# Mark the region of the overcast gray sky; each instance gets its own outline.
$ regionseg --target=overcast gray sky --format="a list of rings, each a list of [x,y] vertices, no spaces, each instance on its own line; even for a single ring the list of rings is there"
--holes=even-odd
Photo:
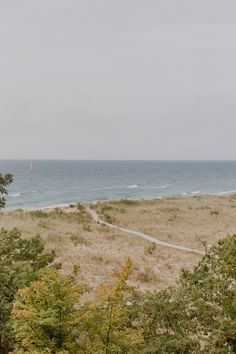
[[[0,159],[6,158],[109,159],[236,159],[236,0],[36,0],[0,0]]]

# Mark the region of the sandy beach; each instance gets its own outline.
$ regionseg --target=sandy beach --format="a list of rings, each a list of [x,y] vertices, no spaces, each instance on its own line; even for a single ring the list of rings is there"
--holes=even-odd
[[[130,282],[142,290],[162,289],[174,284],[178,279],[181,268],[192,268],[202,256],[164,247],[152,243],[134,235],[99,224],[94,221],[82,205],[72,207],[42,211],[29,211],[18,210],[10,212],[2,211],[0,215],[0,226],[9,229],[16,227],[21,230],[24,237],[28,238],[32,235],[39,233],[44,240],[47,249],[55,249],[57,261],[62,263],[62,271],[65,275],[73,270],[74,265],[79,265],[81,270],[78,276],[78,280],[87,282],[94,290],[99,283],[111,281],[129,255],[132,259],[134,264],[134,271]],[[98,214],[101,219],[124,228],[142,232],[163,241],[204,251],[207,245],[213,245],[220,239],[227,235],[236,233],[236,195],[230,196],[200,196],[131,201],[127,200],[103,202],[91,206]]]

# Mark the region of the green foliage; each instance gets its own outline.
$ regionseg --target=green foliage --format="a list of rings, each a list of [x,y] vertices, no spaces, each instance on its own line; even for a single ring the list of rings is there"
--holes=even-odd
[[[32,237],[30,240],[23,239],[19,230],[15,229],[8,231],[2,229],[0,232],[0,310],[0,352],[4,353],[8,353],[9,348],[11,348],[14,342],[14,336],[12,330],[12,326],[11,311],[13,302],[18,289],[26,286],[37,277],[37,272],[40,268],[44,267],[52,262],[54,258],[54,254],[52,252],[48,253],[44,253],[44,245],[39,236]]]
[[[189,297],[189,303],[192,309],[191,316],[196,316],[197,320],[197,333],[199,340],[205,342],[205,350],[211,353],[236,353],[236,236],[232,235],[219,242],[218,246],[213,249],[210,255],[205,256],[196,268],[193,273],[187,272],[183,272],[182,277],[182,287],[187,293]]]
[[[181,354],[194,353],[199,353],[199,345],[192,335],[194,330],[190,324],[186,304],[186,298],[180,293],[173,290],[159,292],[151,296],[144,304],[144,311],[146,319],[144,329],[145,345],[143,349],[143,353],[154,354],[177,353]]]
[[[85,213],[86,211],[84,205],[80,204],[82,203],[78,203],[75,205],[80,212]]]
[[[11,354],[69,354],[69,352],[67,351],[53,351],[45,349],[46,350],[34,350],[30,349],[29,351],[27,350],[21,349],[17,350],[19,349],[12,351]]]
[[[54,270],[43,271],[42,275],[38,281],[34,282],[27,288],[19,291],[19,295],[13,310],[14,320],[19,346],[17,354],[29,353],[110,354],[174,354],[197,354],[201,353],[220,354],[236,353],[236,236],[230,236],[220,242],[211,252],[202,259],[192,272],[184,270],[178,286],[151,294],[140,294],[127,284],[127,280],[132,270],[132,263],[129,258],[113,285],[101,284],[98,290],[98,299],[80,305],[80,298],[83,290],[75,285],[74,278],[63,278]]]
[[[81,305],[81,297],[85,288],[75,284],[75,277],[62,277],[55,268],[43,269],[38,279],[31,283],[29,287],[19,290],[12,312],[16,336],[18,344],[14,353],[21,354],[26,353],[63,354],[98,354],[139,353],[139,346],[143,340],[141,327],[136,309],[133,305],[138,298],[133,289],[128,286],[126,282],[132,269],[132,264],[129,258],[113,286],[102,284],[99,288],[99,299]]]
[[[85,289],[76,284],[74,277],[62,277],[56,269],[51,268],[41,271],[41,276],[27,288],[19,290],[17,299],[14,304],[13,313],[16,334],[20,349],[26,350],[30,353],[36,352],[43,353],[78,353],[79,346],[78,333],[77,327],[80,316],[79,304],[81,296]],[[21,351],[16,352],[21,354]]]
[[[100,285],[98,292],[99,296],[98,300],[86,304],[83,309],[83,315],[80,327],[80,329],[85,339],[84,344],[84,353],[108,354],[115,353],[133,353],[138,350],[138,346],[143,340],[142,331],[138,325],[137,314],[134,317],[133,306],[134,297],[131,289],[126,282],[132,269],[132,263],[129,258],[113,286],[105,284]]]
[[[7,191],[6,187],[10,184],[11,184],[13,180],[13,176],[10,174],[4,174],[6,175],[0,174],[0,195],[7,195]],[[1,196],[0,199],[0,209],[6,206],[5,205],[6,200],[4,196]]]
[[[145,303],[144,310],[146,320],[144,328],[145,347],[143,349],[143,353],[208,353],[236,353],[236,236],[234,235],[220,241],[218,246],[213,249],[210,254],[205,256],[195,268],[193,272],[187,271],[182,271],[180,286],[174,289],[169,289],[151,296]]]

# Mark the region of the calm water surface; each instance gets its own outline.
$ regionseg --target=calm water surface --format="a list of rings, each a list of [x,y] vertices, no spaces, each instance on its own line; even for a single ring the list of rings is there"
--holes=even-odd
[[[15,179],[9,190],[9,194],[7,198],[7,205],[8,209],[22,208],[27,209],[32,209],[66,205],[72,203],[89,203],[103,200],[129,198],[129,199],[165,197],[171,195],[182,195],[215,194],[220,195],[236,193],[236,161],[0,161],[0,173],[12,173]]]

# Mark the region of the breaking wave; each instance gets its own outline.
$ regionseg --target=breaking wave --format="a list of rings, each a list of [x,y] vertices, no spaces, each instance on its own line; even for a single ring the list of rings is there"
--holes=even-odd
[[[10,197],[20,197],[21,195],[33,193],[38,193],[38,191],[37,190],[33,190],[31,191],[25,191],[13,193],[8,195]]]

